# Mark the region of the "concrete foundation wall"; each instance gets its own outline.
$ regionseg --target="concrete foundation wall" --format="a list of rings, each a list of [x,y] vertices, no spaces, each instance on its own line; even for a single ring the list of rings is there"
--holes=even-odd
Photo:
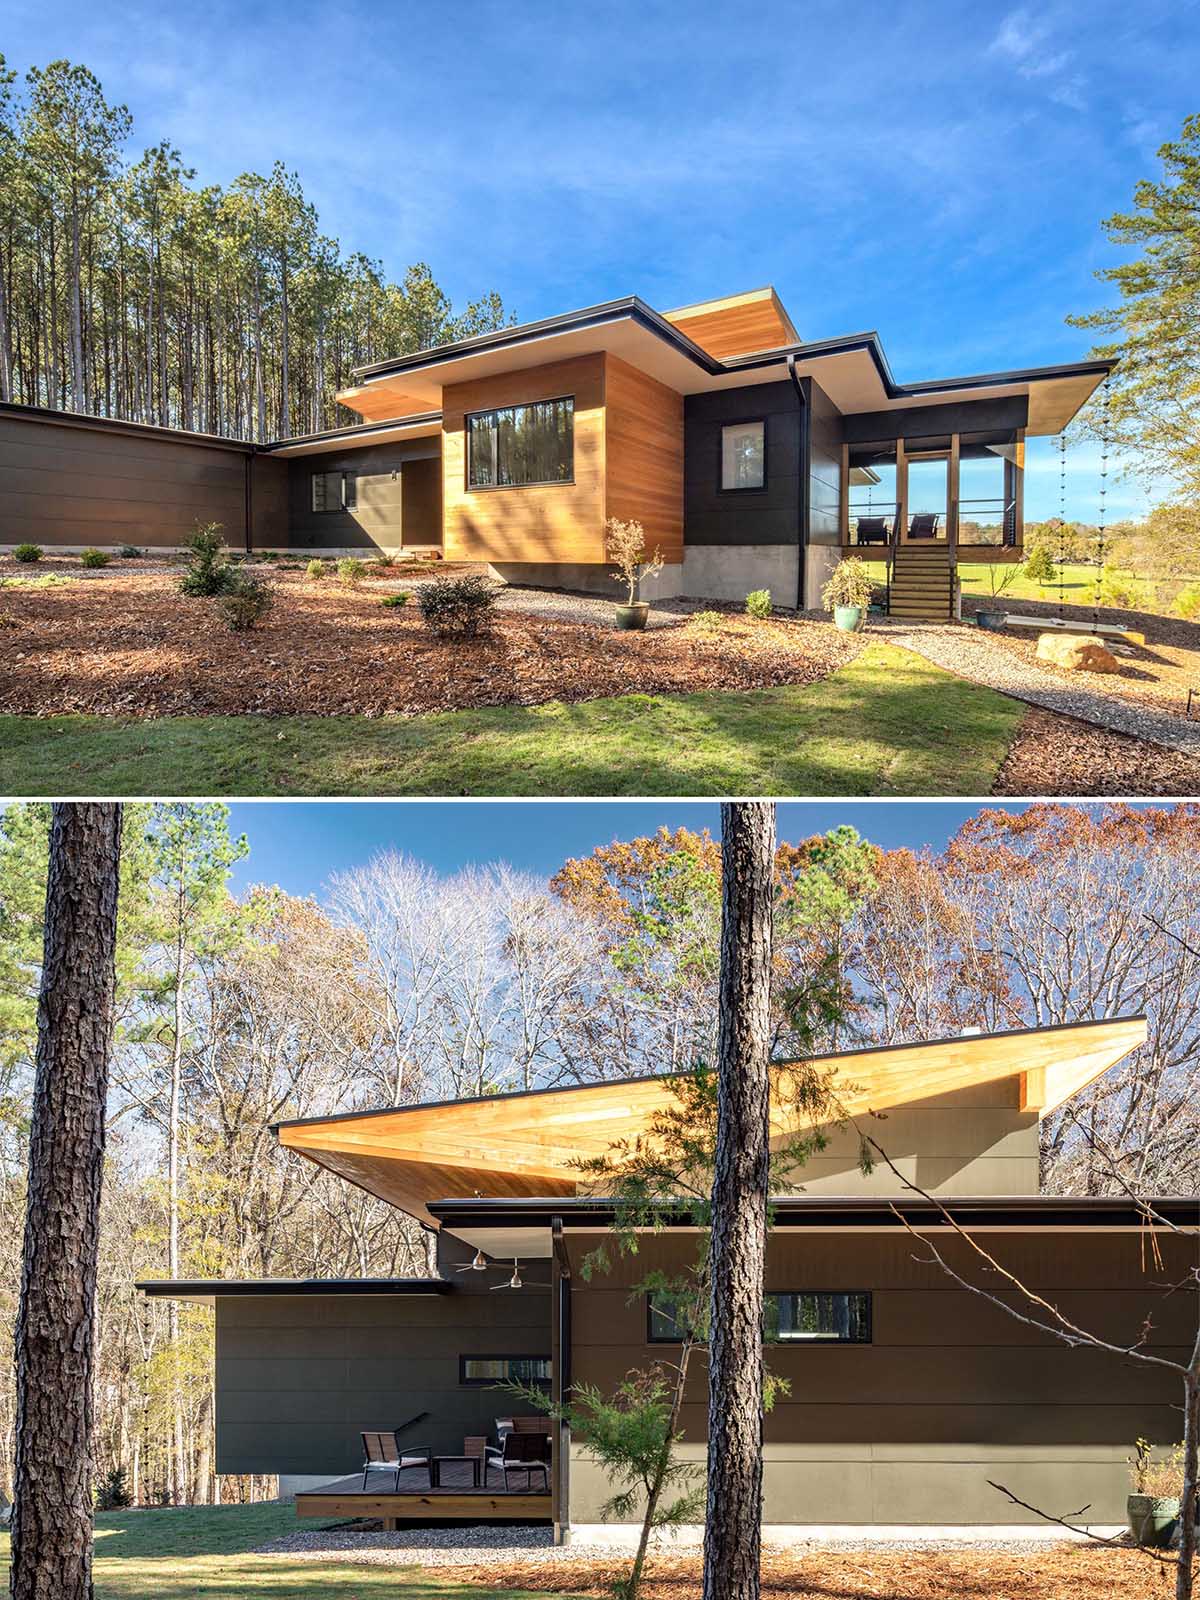
[[[806,610],[822,610],[822,589],[840,560],[842,553],[839,547],[831,547],[824,545],[811,545],[806,549],[805,584]]]
[[[490,575],[509,584],[541,588],[575,590],[619,602],[624,599],[624,586],[612,578],[613,567],[607,565],[584,563],[504,563],[489,565]],[[682,568],[677,565],[670,565],[654,578],[645,580],[641,585],[641,599],[649,601],[674,597],[681,594]]]
[[[769,589],[774,605],[787,608],[795,607],[797,592],[798,553],[796,545],[768,544],[748,545],[688,545],[685,549],[681,593],[691,597],[741,603],[751,591]]]

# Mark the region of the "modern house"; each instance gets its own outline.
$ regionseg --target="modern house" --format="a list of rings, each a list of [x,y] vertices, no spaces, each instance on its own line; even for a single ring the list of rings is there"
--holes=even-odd
[[[583,1382],[611,1391],[629,1370],[648,1367],[678,1335],[667,1309],[631,1292],[650,1267],[679,1268],[696,1248],[686,1210],[642,1239],[638,1256],[585,1278],[580,1264],[605,1235],[613,1207],[581,1183],[577,1162],[641,1133],[673,1094],[667,1076],[355,1113],[280,1124],[280,1143],[436,1231],[438,1273],[416,1281],[154,1282],[141,1288],[215,1305],[217,1470],[282,1474],[296,1490],[299,1515],[378,1515],[389,1519],[546,1518],[558,1532],[597,1535],[609,1486],[584,1447],[556,1427],[548,1482],[506,1482],[492,1469],[477,1483],[438,1487],[420,1470],[362,1480],[361,1431],[413,1423],[400,1437],[458,1457],[468,1436],[491,1436],[514,1400],[495,1384],[512,1375],[543,1382],[555,1399]],[[1180,1436],[1179,1396],[1170,1371],[1088,1349],[1070,1349],[951,1281],[923,1247],[926,1238],[970,1278],[1014,1305],[1021,1300],[973,1257],[939,1211],[881,1164],[864,1176],[855,1127],[839,1125],[776,1208],[766,1267],[768,1364],[791,1388],[766,1418],[764,1520],[778,1531],[815,1525],[1003,1525],[1036,1520],[990,1487],[989,1480],[1056,1514],[1085,1505],[1094,1525],[1122,1521],[1127,1456],[1139,1435],[1163,1446]],[[1074,1320],[1121,1345],[1144,1339],[1164,1353],[1191,1345],[1196,1327],[1195,1293],[1171,1293],[1196,1263],[1197,1198],[1158,1200],[1162,1215],[1191,1234],[1157,1225],[1131,1198],[1050,1196],[1039,1193],[1039,1123],[1145,1041],[1144,1018],[1125,1018],[846,1052],[822,1059],[849,1117],[863,1121],[905,1179],[934,1197],[1008,1269]],[[696,1358],[683,1408],[684,1451],[701,1462],[706,1438],[706,1364]],[[776,1096],[774,1131],[788,1119]]]
[[[898,384],[875,332],[805,343],[771,287],[662,313],[635,296],[402,356],[362,369],[338,399],[362,421],[320,434],[257,445],[18,406],[0,406],[0,543],[177,545],[197,518],[223,521],[230,541],[245,547],[313,551],[434,550],[453,560],[483,562],[507,581],[614,593],[604,548],[607,518],[637,519],[666,564],[645,597],[684,595],[736,601],[765,586],[778,606],[817,606],[825,577],[844,549],[861,545],[888,562],[892,607],[898,614],[949,616],[958,558],[1015,559],[1022,548],[1025,440],[1062,431],[1113,365],[1099,361]]]

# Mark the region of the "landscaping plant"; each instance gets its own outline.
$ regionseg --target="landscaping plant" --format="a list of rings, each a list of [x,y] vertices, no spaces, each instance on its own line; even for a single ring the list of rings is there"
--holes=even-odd
[[[833,611],[839,607],[853,607],[864,611],[869,607],[874,589],[874,583],[867,566],[860,558],[852,556],[839,561],[822,591],[822,601],[827,610]]]
[[[381,605],[385,607],[393,608],[406,606],[411,597],[409,593],[401,591],[384,597],[381,601]]]
[[[474,574],[459,578],[438,578],[424,585],[419,592],[417,602],[425,625],[439,637],[473,638],[488,624],[494,604],[495,595],[488,579],[481,574]]]
[[[770,591],[766,589],[749,592],[746,597],[745,608],[747,615],[757,620],[766,620],[772,615],[772,604]]]
[[[131,544],[125,544],[120,547],[119,554],[123,559],[139,559],[143,553],[139,547]]]
[[[367,570],[366,563],[359,559],[351,557],[347,557],[339,560],[337,564],[337,575],[340,582],[345,585],[352,587],[356,586],[365,578]]]
[[[43,553],[41,547],[32,543],[21,543],[15,547],[13,554],[16,561],[23,563],[32,563],[40,560]]]
[[[222,533],[222,525],[213,521],[204,525],[198,522],[185,544],[188,563],[187,569],[180,581],[180,589],[183,594],[194,597],[211,597],[224,593],[236,577],[228,559]]]
[[[723,620],[721,613],[711,610],[704,610],[694,614],[692,618],[693,625],[699,630],[705,632],[717,632],[720,628]]]
[[[623,521],[617,518],[609,518],[606,524],[606,553],[616,570],[612,573],[613,581],[628,585],[627,605],[632,606],[639,603],[640,584],[643,579],[655,576],[663,570],[664,564],[657,546],[651,556],[646,551],[644,526],[637,520]]]
[[[108,553],[94,548],[88,548],[81,553],[81,563],[84,568],[95,569],[106,567],[112,558]]]
[[[305,569],[307,577],[311,580],[320,580],[324,578],[326,571],[325,562],[320,558],[313,558],[308,561]]]
[[[250,573],[238,573],[232,577],[219,597],[219,605],[228,627],[233,631],[249,631],[258,624],[273,606],[275,597],[273,584],[268,580]]]

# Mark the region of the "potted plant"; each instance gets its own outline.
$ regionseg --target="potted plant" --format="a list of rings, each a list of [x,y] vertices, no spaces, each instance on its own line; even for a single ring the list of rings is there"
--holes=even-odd
[[[616,627],[623,631],[639,631],[645,628],[650,606],[639,599],[640,582],[661,572],[664,566],[658,546],[650,557],[645,550],[645,535],[643,525],[635,520],[625,521],[611,517],[606,524],[608,556],[615,568],[613,580],[628,585],[628,600],[615,608]]]
[[[1149,1442],[1142,1437],[1135,1442],[1135,1455],[1128,1459],[1132,1491],[1127,1498],[1127,1516],[1130,1531],[1137,1545],[1163,1549],[1172,1547],[1177,1538],[1181,1507],[1180,1493],[1183,1473],[1182,1446],[1176,1447],[1166,1459],[1155,1459]]]
[[[848,557],[839,562],[822,591],[823,605],[833,612],[836,627],[841,631],[858,632],[863,628],[873,592],[873,581],[864,562],[859,557]]]
[[[987,569],[993,609],[982,609],[976,612],[976,625],[984,629],[997,630],[1003,628],[1007,621],[1007,612],[996,608],[996,603],[1014,583],[1020,574],[1021,569],[1014,564],[1001,565],[992,562]]]

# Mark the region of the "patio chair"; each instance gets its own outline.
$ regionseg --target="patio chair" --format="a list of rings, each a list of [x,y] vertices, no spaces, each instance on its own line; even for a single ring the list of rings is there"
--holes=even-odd
[[[503,1472],[505,1492],[510,1490],[510,1472],[525,1472],[527,1489],[532,1487],[532,1474],[541,1473],[548,1492],[551,1448],[549,1431],[520,1431],[515,1428],[501,1436],[501,1448],[489,1447],[485,1463],[485,1475],[488,1468],[495,1467]],[[545,1419],[536,1419],[543,1424]],[[512,1419],[528,1421],[532,1419]]]
[[[877,543],[882,544],[889,544],[890,537],[886,519],[882,517],[863,517],[859,516],[856,525],[856,542],[860,545]]]
[[[398,1440],[398,1430],[362,1432],[364,1459],[362,1490],[366,1492],[369,1472],[373,1470],[388,1470],[394,1473],[393,1492],[398,1492],[401,1472],[414,1468],[424,1468],[432,1488],[431,1447],[426,1445],[408,1445],[401,1449]]]
[[[935,538],[940,514],[934,513],[914,513],[910,519],[909,526],[909,539],[930,539]]]

